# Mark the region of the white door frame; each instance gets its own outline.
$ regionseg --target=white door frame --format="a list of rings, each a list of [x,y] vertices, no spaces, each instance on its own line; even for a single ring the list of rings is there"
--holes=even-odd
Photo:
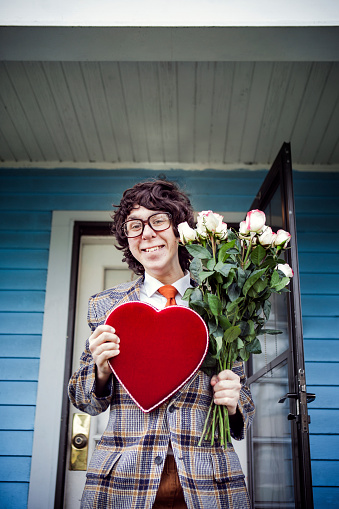
[[[43,326],[38,386],[31,467],[28,503],[28,509],[52,509],[54,505],[58,460],[64,376],[67,336],[67,331],[71,267],[71,259],[73,244],[73,230],[75,221],[98,221],[107,222],[111,220],[109,211],[53,211],[52,221]]]

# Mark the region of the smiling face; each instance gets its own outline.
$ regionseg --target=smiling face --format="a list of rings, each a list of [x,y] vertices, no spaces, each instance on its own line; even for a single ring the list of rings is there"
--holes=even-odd
[[[128,239],[129,248],[133,256],[141,263],[148,274],[165,284],[172,284],[184,275],[179,263],[178,250],[179,239],[175,235],[172,226],[166,230],[159,232],[153,231],[148,224],[145,224],[144,230],[141,236]],[[152,215],[157,212],[164,212],[160,210],[158,211],[150,210],[142,206],[135,206],[131,211],[126,220],[133,219],[140,219],[145,221]]]

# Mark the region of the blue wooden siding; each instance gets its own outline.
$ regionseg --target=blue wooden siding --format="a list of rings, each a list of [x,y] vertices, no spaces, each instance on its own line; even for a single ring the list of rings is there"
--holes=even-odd
[[[17,213],[15,203],[6,210],[2,209],[0,213],[1,229],[0,268],[0,321],[1,325],[0,392],[0,500],[3,507],[22,509],[27,506],[28,488],[32,448],[41,338],[47,270],[51,217],[51,211],[42,213],[28,210]],[[2,191],[7,192],[4,185]]]
[[[335,173],[318,174],[310,173],[294,173],[295,203],[296,207],[300,273],[301,277],[301,293],[304,333],[304,342],[308,391],[316,393],[317,399],[309,405],[309,412],[311,417],[310,432],[314,501],[315,509],[326,507],[339,507],[339,378],[338,374],[339,364],[339,175]]]
[[[80,170],[1,170],[0,224],[1,236],[0,259],[0,439],[0,498],[3,509],[25,509],[27,504],[40,350],[52,210],[111,210],[111,203],[118,203],[122,192],[139,180],[156,176],[154,172],[143,170],[104,171]],[[318,393],[317,403],[312,408],[311,438],[316,500],[335,500],[339,498],[338,483],[334,485],[338,459],[337,450],[339,431],[339,407],[334,398],[336,394],[335,364],[338,360],[338,316],[337,312],[339,275],[336,265],[338,242],[329,237],[336,221],[330,224],[331,210],[338,210],[337,175],[331,174],[324,179],[320,175],[295,173],[295,180],[304,318],[307,374],[313,384],[308,388]],[[174,179],[190,194],[195,210],[208,209],[238,211],[248,208],[266,173],[241,170],[229,172],[210,170],[202,172],[173,170],[164,172],[169,178]],[[317,231],[323,247],[321,267],[318,261],[313,235]],[[331,480],[326,483],[326,476],[322,473],[324,469],[331,472]],[[333,362],[334,370],[328,365]]]

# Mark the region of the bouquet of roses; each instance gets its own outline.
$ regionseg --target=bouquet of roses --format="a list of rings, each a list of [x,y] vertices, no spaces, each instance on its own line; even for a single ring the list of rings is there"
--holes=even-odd
[[[281,331],[264,329],[264,324],[269,319],[271,304],[269,299],[272,293],[288,292],[286,288],[294,272],[281,256],[292,236],[282,229],[275,233],[265,224],[266,220],[264,212],[257,210],[251,210],[240,224],[239,231],[228,229],[221,215],[208,211],[203,211],[198,214],[196,229],[192,229],[186,222],[178,225],[180,239],[193,258],[190,265],[190,271],[197,284],[195,288],[188,289],[184,297],[188,302],[189,306],[201,316],[207,325],[209,333],[209,350],[201,369],[210,375],[216,374],[225,369],[231,369],[235,359],[247,361],[252,353],[261,353],[261,346],[258,336],[265,333],[276,334]],[[210,438],[213,446],[216,430],[221,444],[226,446],[231,440],[227,407],[216,406],[212,400],[199,444]]]

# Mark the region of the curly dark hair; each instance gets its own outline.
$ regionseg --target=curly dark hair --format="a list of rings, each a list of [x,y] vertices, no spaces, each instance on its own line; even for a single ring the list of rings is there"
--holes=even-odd
[[[192,227],[194,227],[194,220],[193,209],[187,195],[173,182],[161,179],[156,179],[138,183],[124,192],[119,205],[112,205],[118,209],[112,215],[112,231],[118,243],[117,249],[123,250],[124,256],[123,261],[127,262],[129,268],[139,275],[144,274],[144,268],[133,256],[129,249],[128,240],[122,230],[122,224],[135,206],[142,206],[150,210],[169,212],[172,217],[172,225],[175,236],[179,237],[177,226],[182,222],[186,221]],[[183,271],[188,270],[191,257],[184,246],[180,245],[178,253],[180,265]]]

